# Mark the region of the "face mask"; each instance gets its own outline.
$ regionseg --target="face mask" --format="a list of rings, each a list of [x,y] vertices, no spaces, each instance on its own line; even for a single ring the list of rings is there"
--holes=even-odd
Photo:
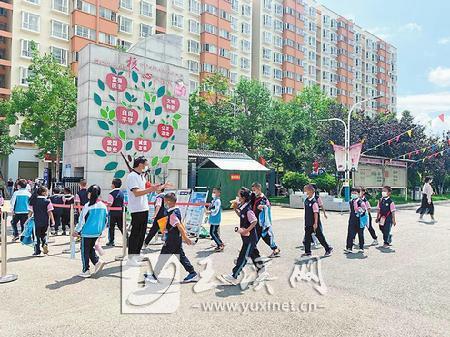
[[[212,198],[216,198],[216,194],[214,193],[212,193]]]
[[[147,172],[149,169],[148,165],[147,167],[146,165],[143,170],[143,172]]]
[[[358,196],[357,194],[352,194],[351,197],[353,201],[355,199],[359,197]]]
[[[386,198],[388,196],[388,192],[384,192],[384,190],[382,193],[382,197]]]

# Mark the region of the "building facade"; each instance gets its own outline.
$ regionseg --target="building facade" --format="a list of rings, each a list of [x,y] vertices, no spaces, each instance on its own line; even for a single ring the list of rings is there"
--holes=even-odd
[[[382,113],[396,110],[396,48],[373,35],[349,20],[312,0],[0,0],[0,98],[7,98],[15,86],[26,86],[31,58],[31,41],[35,42],[41,52],[51,53],[58,62],[71,68],[76,74],[78,69],[78,53],[86,44],[93,43],[127,49],[141,39],[152,34],[175,34],[183,37],[182,55],[183,63],[189,70],[189,89],[196,90],[203,79],[212,73],[219,72],[229,78],[232,85],[242,77],[260,80],[278,98],[289,101],[305,86],[318,85],[329,95],[348,106],[370,97],[382,95],[382,99],[370,103],[364,108],[368,114]],[[25,153],[30,154],[30,142],[24,140],[17,143],[16,150],[9,158],[9,164],[2,168],[2,174],[16,178],[23,172],[32,172],[42,177],[45,165],[32,155],[28,163],[23,160]],[[20,135],[20,121],[10,131]],[[26,169],[33,162],[34,170]]]

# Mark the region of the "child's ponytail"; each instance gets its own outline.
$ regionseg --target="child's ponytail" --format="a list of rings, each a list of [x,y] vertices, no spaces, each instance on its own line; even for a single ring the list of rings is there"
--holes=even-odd
[[[88,189],[87,191],[89,196],[89,206],[90,206],[94,205],[97,201],[101,193],[101,188],[97,185],[91,185]]]

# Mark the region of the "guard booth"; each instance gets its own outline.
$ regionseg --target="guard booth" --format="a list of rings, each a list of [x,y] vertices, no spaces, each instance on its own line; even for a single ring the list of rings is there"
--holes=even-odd
[[[211,192],[214,187],[220,187],[222,192],[221,195],[222,205],[224,209],[230,208],[230,201],[236,198],[238,190],[242,187],[251,188],[252,183],[258,182],[262,185],[264,194],[266,189],[267,174],[269,173],[269,169],[245,154],[215,151],[197,150],[189,150],[190,168],[190,184],[196,186],[207,187]]]

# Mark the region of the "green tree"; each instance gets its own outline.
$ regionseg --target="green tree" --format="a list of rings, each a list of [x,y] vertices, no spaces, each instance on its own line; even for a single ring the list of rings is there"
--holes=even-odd
[[[337,180],[335,176],[327,173],[325,173],[314,178],[313,181],[317,186],[319,190],[330,192],[336,189],[337,184]]]
[[[284,175],[282,179],[283,186],[294,191],[302,191],[305,185],[309,184],[310,180],[306,174],[297,172],[287,171]]]
[[[12,153],[14,149],[14,145],[17,137],[10,135],[10,126],[15,124],[17,119],[15,114],[11,113],[12,109],[10,101],[6,100],[2,100],[4,101],[0,101],[0,157],[7,156]]]
[[[33,58],[28,79],[28,88],[14,88],[9,103],[11,115],[20,115],[24,118],[21,131],[24,136],[34,141],[40,151],[39,155],[42,157],[49,153],[57,164],[55,169],[56,177],[59,177],[59,162],[62,156],[63,142],[65,138],[65,131],[74,126],[76,121],[76,99],[77,91],[75,83],[75,79],[69,67],[64,67],[57,63],[52,55],[48,54],[41,55],[33,44],[32,49]]]

